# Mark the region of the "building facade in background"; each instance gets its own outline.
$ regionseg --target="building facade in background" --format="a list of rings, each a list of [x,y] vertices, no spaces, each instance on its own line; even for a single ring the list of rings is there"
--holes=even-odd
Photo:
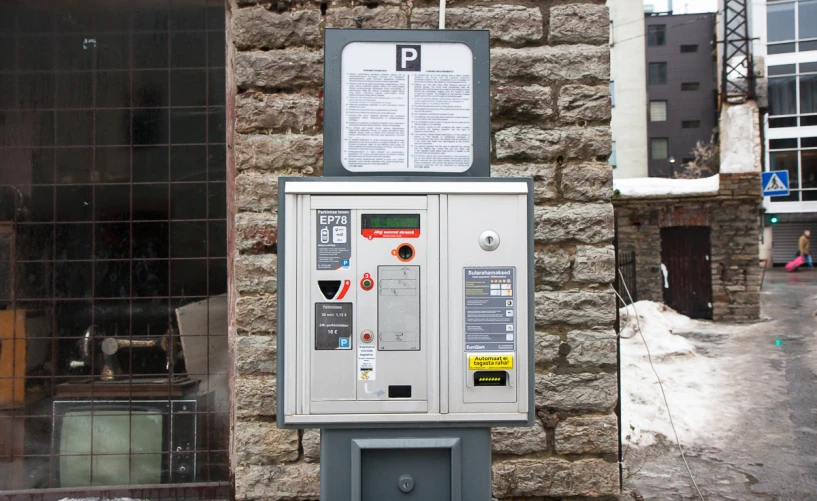
[[[611,125],[614,150],[611,160],[616,178],[627,178],[648,177],[647,127],[646,61],[643,56],[645,52],[645,26],[642,0],[608,0],[607,5],[610,10],[611,26],[611,83],[612,115]]]
[[[676,15],[651,14],[645,17],[648,115],[648,177],[676,177],[683,172],[683,165],[694,160],[693,150],[699,141],[710,142],[717,122],[717,107],[715,60],[715,13]]]
[[[789,174],[791,192],[789,196],[766,198],[764,203],[767,213],[777,216],[777,223],[766,227],[764,234],[764,257],[771,257],[775,264],[789,262],[797,251],[797,240],[805,229],[817,229],[817,0],[756,2],[752,4],[753,36],[757,38],[753,48],[756,60],[761,61],[768,81],[768,116],[764,122],[766,170],[787,170]]]

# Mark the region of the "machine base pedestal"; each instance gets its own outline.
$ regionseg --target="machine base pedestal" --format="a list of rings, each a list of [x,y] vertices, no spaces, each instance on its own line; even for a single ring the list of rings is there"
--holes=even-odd
[[[371,429],[321,429],[321,501],[383,501],[387,500],[460,501],[491,501],[491,428],[455,428]]]

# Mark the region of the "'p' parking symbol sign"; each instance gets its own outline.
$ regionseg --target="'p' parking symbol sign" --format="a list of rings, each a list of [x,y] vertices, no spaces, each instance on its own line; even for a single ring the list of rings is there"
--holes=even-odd
[[[397,45],[396,48],[397,52],[396,57],[396,71],[421,71],[421,45]]]

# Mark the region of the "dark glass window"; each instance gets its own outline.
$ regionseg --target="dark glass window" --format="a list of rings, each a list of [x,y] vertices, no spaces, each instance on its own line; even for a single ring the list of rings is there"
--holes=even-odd
[[[809,75],[801,75],[799,78],[800,104],[800,114],[817,113],[817,74],[811,74]]]
[[[681,45],[680,48],[680,52],[683,53],[694,53],[698,52],[698,45],[696,44],[691,44],[689,45]]]
[[[770,150],[787,149],[795,149],[798,147],[797,138],[787,138],[785,139],[774,139],[769,141],[770,145]]]
[[[797,77],[776,77],[768,79],[768,89],[769,97],[770,115],[793,115],[797,113],[796,91]]]
[[[668,158],[668,138],[652,138],[650,141],[650,156],[652,160],[664,160]]]
[[[700,85],[699,82],[683,82],[681,85],[681,90],[684,91],[693,91],[698,90]]]
[[[695,129],[700,128],[700,120],[685,120],[687,121],[682,121],[682,128],[685,129]]]
[[[649,84],[666,84],[667,78],[667,62],[656,62],[654,63],[649,63]]]
[[[795,2],[788,2],[786,3],[771,3],[767,5],[767,38],[769,42],[787,41],[796,39],[795,30]]]
[[[800,73],[806,73],[817,72],[817,62],[813,62],[809,63],[800,63]]]
[[[786,117],[782,118],[769,118],[769,128],[775,128],[796,127],[798,123],[797,117]]]
[[[785,65],[776,65],[768,67],[768,76],[774,76],[796,74],[797,72],[797,68],[796,64],[787,64]]]
[[[771,44],[767,46],[767,51],[769,55],[776,54],[789,53],[796,52],[797,43],[782,43],[780,44]]]
[[[784,197],[775,197],[774,202],[799,201],[799,190],[800,186],[798,166],[798,151],[779,151],[777,152],[770,152],[769,156],[770,160],[769,170],[775,171],[780,170],[784,170],[788,171],[789,177],[789,183],[791,194]]]
[[[798,44],[800,52],[813,51],[817,50],[817,41],[809,41],[805,42],[801,42]]]
[[[0,338],[2,354],[24,362],[11,367],[0,363],[0,491],[61,488],[60,497],[88,497],[87,486],[132,486],[130,498],[161,499],[157,484],[208,483],[198,495],[229,498],[229,393],[226,370],[226,213],[224,109],[225,2],[218,0],[119,1],[115,0],[10,0],[0,4]]]
[[[801,138],[801,147],[806,148],[817,148],[817,137],[803,137],[805,138]]]
[[[648,46],[661,46],[665,45],[666,25],[648,25],[647,28],[647,34]]]
[[[799,27],[798,39],[802,40],[804,39],[817,38],[817,0],[802,0],[798,2],[798,29]]]

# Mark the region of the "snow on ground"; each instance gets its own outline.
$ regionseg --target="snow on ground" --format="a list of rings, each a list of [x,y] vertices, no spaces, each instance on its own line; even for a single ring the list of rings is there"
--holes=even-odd
[[[613,179],[613,188],[618,191],[621,196],[628,197],[645,197],[697,195],[717,194],[719,189],[719,178],[717,174],[709,177],[697,179],[640,178]]]
[[[649,364],[646,347],[637,329],[636,310],[641,330],[649,348],[654,366],[663,383],[679,438],[684,445],[710,443],[716,436],[724,436],[718,432],[730,428],[730,418],[721,412],[733,397],[725,391],[725,376],[719,369],[717,360],[699,352],[692,341],[676,333],[684,332],[717,337],[731,334],[742,327],[693,320],[660,303],[648,301],[640,301],[621,310],[622,328],[621,332],[622,442],[625,447],[641,447],[655,444],[658,435],[663,435],[671,441],[675,440],[667,411],[656,376]]]

